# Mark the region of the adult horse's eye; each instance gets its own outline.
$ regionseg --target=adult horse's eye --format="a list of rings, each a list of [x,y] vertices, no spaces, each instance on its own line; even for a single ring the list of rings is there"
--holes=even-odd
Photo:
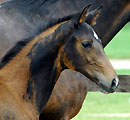
[[[86,48],[91,48],[92,47],[92,43],[91,43],[87,41],[83,41],[82,44],[83,47]]]

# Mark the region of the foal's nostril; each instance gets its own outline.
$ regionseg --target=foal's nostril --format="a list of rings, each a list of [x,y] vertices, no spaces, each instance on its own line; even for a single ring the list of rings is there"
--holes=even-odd
[[[114,88],[116,85],[116,80],[114,78],[112,81],[111,87]]]
[[[114,79],[113,78],[111,85],[111,89],[114,90],[117,88],[118,84],[118,80]]]

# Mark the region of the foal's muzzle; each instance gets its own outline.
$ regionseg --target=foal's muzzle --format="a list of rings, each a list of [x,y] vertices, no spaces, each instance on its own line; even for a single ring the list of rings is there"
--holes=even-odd
[[[110,90],[111,94],[113,91],[114,93],[119,84],[119,82],[118,78],[114,78],[111,83]]]
[[[118,87],[119,83],[119,79],[118,78],[114,78],[111,83],[110,86],[111,87],[108,87],[104,85],[102,83],[99,85],[103,88],[102,89],[106,90],[103,92],[108,93],[112,93],[115,92],[117,87]],[[106,91],[107,92],[105,92],[105,91]]]

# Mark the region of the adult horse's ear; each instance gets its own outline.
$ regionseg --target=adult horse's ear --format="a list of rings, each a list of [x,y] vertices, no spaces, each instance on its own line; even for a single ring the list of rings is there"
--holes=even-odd
[[[88,13],[86,17],[85,22],[86,22],[90,25],[92,26],[96,24],[96,21],[99,16],[99,15],[101,11],[101,8],[104,6],[101,6],[96,9]]]

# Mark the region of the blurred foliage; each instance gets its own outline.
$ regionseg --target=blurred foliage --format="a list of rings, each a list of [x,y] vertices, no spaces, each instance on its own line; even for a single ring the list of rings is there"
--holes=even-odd
[[[121,31],[120,29],[120,31],[106,47],[105,50],[106,53],[109,58],[117,58],[124,59],[128,58],[126,59],[130,58],[130,23],[129,23],[125,26],[124,27]]]

